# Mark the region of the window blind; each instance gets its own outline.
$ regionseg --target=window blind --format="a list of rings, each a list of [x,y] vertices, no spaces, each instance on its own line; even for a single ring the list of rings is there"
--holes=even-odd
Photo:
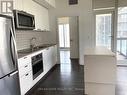
[[[127,7],[127,0],[118,0],[118,7]]]
[[[100,9],[103,8],[101,9],[106,8],[111,8],[115,7],[115,0],[93,0],[93,9]]]

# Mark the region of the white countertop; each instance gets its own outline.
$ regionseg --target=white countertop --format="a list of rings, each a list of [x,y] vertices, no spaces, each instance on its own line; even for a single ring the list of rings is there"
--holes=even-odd
[[[86,48],[84,54],[85,55],[102,55],[115,56],[115,53],[114,53],[110,50],[105,47],[97,47],[93,48]]]

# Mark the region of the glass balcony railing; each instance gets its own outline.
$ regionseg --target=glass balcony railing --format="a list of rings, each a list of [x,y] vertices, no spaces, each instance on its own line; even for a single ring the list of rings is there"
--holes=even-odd
[[[124,55],[122,56],[127,57],[127,38],[117,38],[117,52],[119,52],[119,54]]]

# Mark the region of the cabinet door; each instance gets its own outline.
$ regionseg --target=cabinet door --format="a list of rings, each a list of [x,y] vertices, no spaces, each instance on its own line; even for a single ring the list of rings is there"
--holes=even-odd
[[[51,49],[51,54],[52,62],[52,66],[54,66],[57,62],[57,49],[56,45],[54,46],[52,46]]]
[[[44,68],[46,72],[50,70],[48,69],[50,69],[52,64],[51,59],[52,61],[51,56],[51,51],[50,53],[51,49],[50,47],[44,50],[46,51],[43,52],[43,56]]]
[[[37,29],[44,30],[49,30],[49,20],[48,9],[45,8],[41,6],[37,3],[32,1],[33,0],[24,0],[24,4],[23,2],[24,6],[24,11],[25,11],[34,15],[35,17],[35,25],[36,31]]]
[[[53,7],[55,7],[55,0],[48,0],[48,3]]]
[[[25,94],[29,89],[30,91],[30,89],[32,86],[33,77],[32,76],[32,71],[29,72],[24,75],[25,76],[20,77],[20,83],[21,95],[25,95]]]
[[[53,47],[50,47],[44,50],[43,53],[43,57],[44,69],[46,72],[50,70],[56,63],[57,55],[56,57],[57,53],[57,51],[56,53],[57,49],[56,46],[51,46]]]
[[[14,4],[14,9],[19,10],[23,10],[23,0],[13,0]]]

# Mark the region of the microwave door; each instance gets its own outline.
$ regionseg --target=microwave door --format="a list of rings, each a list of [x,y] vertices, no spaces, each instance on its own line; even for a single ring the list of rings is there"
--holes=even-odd
[[[18,28],[21,28],[24,29],[22,28],[26,29],[24,28],[29,29],[34,29],[35,25],[34,18],[31,16],[26,15],[19,13],[17,18],[18,22],[17,20],[18,24]]]
[[[35,29],[35,20],[34,15],[28,13],[23,11],[13,10],[14,16],[15,20],[14,18],[15,22],[16,29],[24,29],[31,30]]]
[[[17,68],[16,63],[17,65],[16,59],[17,61],[16,56],[16,51],[14,47],[15,47],[14,40],[14,33],[13,35],[14,31],[11,29],[13,29],[12,20],[11,18],[1,17],[0,15],[0,28],[1,26],[0,31],[0,78],[1,78],[11,73],[11,72],[15,72],[13,71],[17,70]]]

